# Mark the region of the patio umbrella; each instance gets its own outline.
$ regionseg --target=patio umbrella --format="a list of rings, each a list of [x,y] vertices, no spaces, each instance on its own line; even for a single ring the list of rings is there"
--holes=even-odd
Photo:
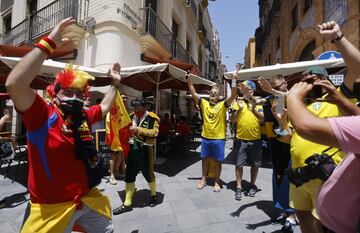
[[[32,82],[32,88],[45,90],[47,86],[52,83],[56,73],[64,69],[67,63],[58,62],[50,59],[44,61],[37,78]],[[10,57],[0,56],[1,63],[0,64],[0,68],[1,72],[0,81],[2,84],[6,82],[6,78],[11,69],[8,68],[14,68],[21,58],[19,57]],[[91,75],[97,78],[101,79],[101,83],[104,83],[104,85],[110,85],[110,80],[107,76],[106,72],[102,71],[96,69],[83,66],[74,65],[79,69],[87,72]],[[95,79],[94,83],[91,82],[90,85],[98,86]]]
[[[259,76],[268,77],[272,77],[277,75],[281,75],[285,76],[300,72],[307,70],[310,66],[321,66],[325,68],[333,68],[344,67],[346,66],[342,58],[337,58],[339,59],[317,60],[305,61],[299,62],[279,64],[279,63],[274,65],[257,67],[253,68],[240,70],[239,72],[234,71],[228,72],[224,74],[225,79],[231,79],[235,73],[238,79],[239,80],[251,80],[258,79]]]
[[[156,91],[156,95],[158,98],[160,89],[169,89],[188,90],[187,81],[185,77],[186,73],[185,71],[167,63],[159,63],[161,64],[127,67],[121,68],[122,84],[126,85],[140,91]],[[32,84],[32,87],[38,89],[45,89],[53,80],[56,74],[65,67],[67,63],[58,62],[49,59],[44,61],[37,77]],[[90,82],[90,85],[95,86],[105,86],[110,84],[111,80],[105,71],[101,71],[96,69],[83,66],[77,66],[78,69],[88,72],[91,75],[95,77],[95,80]],[[215,83],[195,75],[191,74],[194,86],[198,91],[203,90],[210,89]],[[0,70],[5,70],[10,71],[9,67],[14,68],[21,58],[17,57],[8,57],[0,56],[1,63],[0,66]],[[1,75],[0,83],[5,83],[8,72]],[[158,101],[156,98],[156,112],[157,112]]]
[[[185,77],[187,71],[185,71],[167,63],[160,63],[158,64],[141,66],[127,67],[121,69],[122,83],[135,89],[141,91],[156,91],[155,112],[158,113],[158,98],[160,89],[167,89],[188,90],[187,81]],[[193,85],[198,91],[203,90],[207,90],[211,88],[215,83],[195,75],[191,74]]]

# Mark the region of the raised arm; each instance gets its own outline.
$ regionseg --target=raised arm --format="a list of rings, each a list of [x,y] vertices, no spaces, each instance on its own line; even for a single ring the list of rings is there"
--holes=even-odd
[[[102,116],[104,117],[110,110],[113,105],[114,102],[116,97],[117,89],[119,87],[121,79],[120,73],[121,67],[119,63],[114,63],[111,69],[109,69],[108,74],[109,76],[112,80],[112,84],[108,92],[103,99],[100,104],[102,112]]]
[[[194,87],[192,81],[191,77],[189,73],[187,73],[185,77],[187,78],[188,82],[188,86],[190,93],[192,95],[193,101],[194,99],[195,104],[198,104],[199,100],[199,96]]]
[[[48,54],[42,49],[35,47],[34,49],[21,59],[11,72],[8,77],[5,84],[8,92],[17,109],[22,112],[28,109],[33,103],[35,99],[35,93],[30,86],[31,82],[36,78],[44,60],[47,58]],[[76,21],[72,19],[68,18],[63,20],[58,24],[57,24],[49,35],[48,38],[56,44],[56,47],[59,47],[65,42],[69,40],[65,38],[61,38],[61,34],[64,30],[64,29]]]
[[[321,98],[316,100],[320,101],[324,101],[332,103],[337,105],[344,116],[356,115],[360,115],[360,108],[358,107],[347,98],[340,94],[335,87],[331,84],[329,80],[318,80],[313,84],[320,86],[326,90],[328,94],[324,99]]]
[[[327,145],[334,147],[339,147],[338,142],[333,132],[327,119],[317,117],[306,108],[303,102],[304,98],[309,94],[313,86],[312,84],[308,84],[304,82],[299,82],[294,85],[289,92],[287,96],[287,107],[289,117],[293,127],[300,136],[306,139],[320,144]]]
[[[226,99],[226,106],[228,106],[229,107],[233,101],[234,101],[237,96],[237,83],[236,85],[237,79],[235,74],[232,79],[231,90],[231,96]]]
[[[331,21],[318,25],[319,33],[324,36],[324,38],[332,40],[332,41],[342,55],[346,64],[348,68],[346,79],[344,81],[345,86],[351,91],[353,91],[353,85],[356,79],[360,77],[360,53],[358,49],[346,39],[344,35],[341,31],[339,26],[335,21]]]
[[[4,126],[5,126],[6,121],[9,119],[10,119],[10,115],[7,113],[8,114],[4,114],[0,119],[0,131],[2,131]]]

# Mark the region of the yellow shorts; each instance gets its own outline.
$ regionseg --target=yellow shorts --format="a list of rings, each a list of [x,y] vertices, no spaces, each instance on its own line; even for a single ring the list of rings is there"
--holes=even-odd
[[[290,203],[290,207],[291,207],[297,210],[306,211],[311,211],[312,215],[316,218],[319,219],[319,217],[316,210],[316,200],[320,185],[322,180],[316,179],[303,184],[302,186],[298,187],[292,184],[290,184],[290,197],[289,195]]]

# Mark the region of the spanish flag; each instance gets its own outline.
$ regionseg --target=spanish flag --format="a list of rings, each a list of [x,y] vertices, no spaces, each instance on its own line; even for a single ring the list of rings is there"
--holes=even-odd
[[[105,142],[110,147],[112,151],[123,151],[124,155],[127,156],[129,149],[129,138],[131,137],[132,133],[129,128],[132,123],[126,109],[119,91],[117,91],[115,100],[114,104],[109,112],[106,116],[106,138]]]

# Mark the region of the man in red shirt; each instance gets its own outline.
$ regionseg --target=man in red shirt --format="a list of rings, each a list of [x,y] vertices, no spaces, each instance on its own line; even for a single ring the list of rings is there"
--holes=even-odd
[[[51,101],[47,102],[36,93],[30,86],[31,82],[35,79],[45,59],[56,47],[60,47],[66,39],[61,37],[61,32],[75,21],[68,17],[54,27],[53,31],[39,42],[33,50],[23,57],[7,78],[6,87],[9,94],[27,129],[28,145],[29,173],[28,187],[30,194],[30,213],[22,228],[21,232],[70,232],[76,221],[87,232],[113,232],[113,225],[111,221],[111,209],[108,198],[102,195],[96,187],[100,182],[102,177],[98,169],[101,162],[96,153],[91,134],[91,125],[102,118],[110,109],[114,101],[117,87],[120,83],[120,65],[116,62],[109,71],[109,75],[112,80],[112,85],[101,103],[84,110],[83,105],[87,96],[88,80],[95,79],[85,72],[75,69],[70,65],[57,74],[54,84],[46,88]]]

